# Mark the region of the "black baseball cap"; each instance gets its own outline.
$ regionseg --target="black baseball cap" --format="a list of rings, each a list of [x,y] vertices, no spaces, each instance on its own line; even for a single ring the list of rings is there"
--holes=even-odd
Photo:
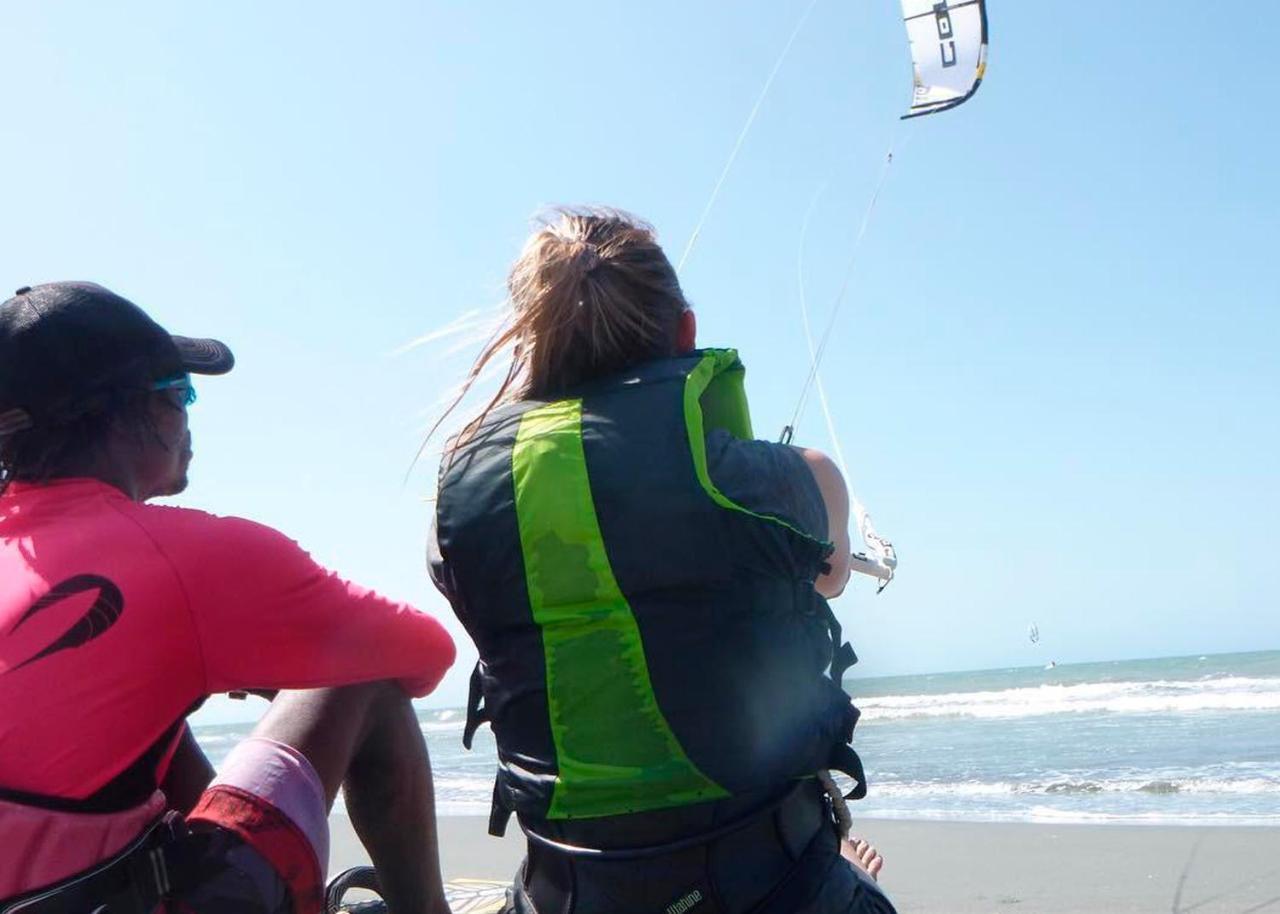
[[[85,282],[57,282],[18,289],[14,296],[0,305],[0,436],[47,424],[56,424],[79,412],[94,397],[116,389],[146,387],[155,382],[186,373],[221,375],[231,370],[235,360],[229,348],[219,341],[170,335],[135,304],[97,284]]]

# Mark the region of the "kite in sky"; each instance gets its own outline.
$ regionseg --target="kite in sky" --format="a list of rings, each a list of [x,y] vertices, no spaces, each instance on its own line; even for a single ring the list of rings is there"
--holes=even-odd
[[[901,0],[904,20],[910,44],[914,75],[914,89],[911,107],[904,119],[931,114],[958,106],[973,96],[981,83],[986,67],[988,36],[985,0],[963,0],[953,3],[924,0]]]

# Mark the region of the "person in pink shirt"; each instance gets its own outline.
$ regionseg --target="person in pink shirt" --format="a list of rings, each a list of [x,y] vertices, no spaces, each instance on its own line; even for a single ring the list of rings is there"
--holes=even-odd
[[[348,812],[378,871],[383,894],[393,914],[446,912],[436,845],[431,769],[410,699],[431,693],[455,658],[454,642],[435,618],[356,586],[321,567],[284,534],[250,521],[146,503],[184,490],[192,454],[187,407],[196,400],[190,374],[220,375],[233,368],[232,352],[221,342],[170,336],[134,304],[93,283],[57,283],[21,289],[0,307],[0,835],[0,912],[108,911],[281,912],[320,912],[328,850],[327,813],[342,785]],[[216,778],[184,720],[209,694],[248,689],[275,699],[254,734],[234,749]]]

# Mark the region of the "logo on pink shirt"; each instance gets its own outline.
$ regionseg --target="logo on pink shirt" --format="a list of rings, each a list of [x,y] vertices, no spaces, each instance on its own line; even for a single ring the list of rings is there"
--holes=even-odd
[[[27,610],[10,630],[11,635],[36,615],[72,597],[91,591],[97,591],[97,597],[85,613],[55,641],[31,657],[16,666],[15,670],[60,651],[80,647],[105,633],[121,616],[124,606],[123,594],[115,583],[99,575],[83,574],[69,578],[55,586]]]

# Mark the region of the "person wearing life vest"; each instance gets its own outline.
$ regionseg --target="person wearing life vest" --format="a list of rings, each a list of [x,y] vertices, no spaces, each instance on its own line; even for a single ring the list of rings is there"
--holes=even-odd
[[[392,914],[446,913],[436,847],[431,779],[426,750],[409,698],[432,692],[454,659],[453,640],[434,618],[345,581],[322,568],[285,535],[250,521],[146,503],[184,490],[192,451],[187,408],[196,399],[191,374],[218,375],[232,369],[232,352],[220,342],[172,336],[126,299],[90,282],[24,287],[0,306],[0,909],[7,914],[194,912],[198,914],[314,914],[322,909],[328,850],[327,813],[341,784],[349,815],[377,867]],[[256,690],[275,699],[253,735],[233,749],[215,778],[184,720],[207,696],[230,690]]]
[[[894,911],[875,879],[882,861],[867,843],[841,841],[827,771],[851,774],[861,796],[868,780],[850,744],[858,714],[841,687],[842,674],[855,659],[825,599],[843,591],[849,575],[849,495],[832,460],[815,451],[754,440],[737,352],[696,348],[696,325],[674,271],[649,227],[620,211],[560,210],[534,233],[509,274],[511,321],[481,354],[467,383],[507,350],[514,354],[497,396],[445,447],[430,558],[432,575],[479,649],[464,742],[486,721],[494,730],[499,760],[490,826],[500,834],[513,813],[528,838],[528,854],[511,892],[507,911],[544,914],[665,911],[671,914],[814,914]]]

